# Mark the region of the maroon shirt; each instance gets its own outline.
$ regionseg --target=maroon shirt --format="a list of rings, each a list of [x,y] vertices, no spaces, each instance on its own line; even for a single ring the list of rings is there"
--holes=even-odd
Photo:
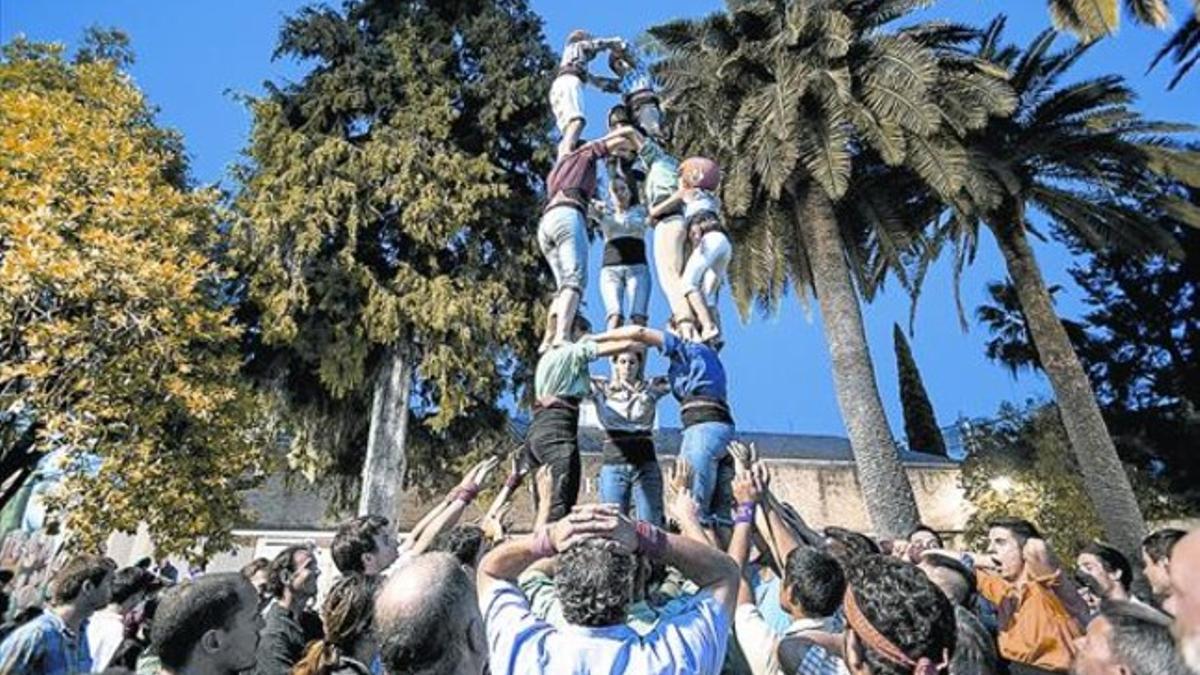
[[[547,192],[552,203],[561,192],[570,198],[586,200],[596,191],[597,177],[596,163],[598,159],[608,156],[609,152],[605,142],[594,141],[586,144],[558,160],[547,178]]]

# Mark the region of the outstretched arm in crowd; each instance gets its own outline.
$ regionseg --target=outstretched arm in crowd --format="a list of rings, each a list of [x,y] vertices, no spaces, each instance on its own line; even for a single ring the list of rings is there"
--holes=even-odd
[[[755,604],[755,599],[747,577],[755,513],[761,497],[760,485],[750,471],[739,471],[734,479],[732,487],[736,505],[735,520],[729,548],[729,555],[739,567],[740,573],[737,605]]]
[[[521,447],[512,452],[511,471],[503,486],[489,507],[483,519],[486,522],[496,521],[502,509],[511,506],[510,502],[512,494],[519,485],[527,470],[522,470],[520,457]]]
[[[478,570],[478,585],[480,597],[484,596],[494,584],[501,582],[515,583],[520,574],[537,560],[551,556],[584,537],[601,535],[612,530],[612,526],[606,521],[595,518],[593,512],[603,506],[591,504],[580,506],[566,516],[548,525],[539,528],[530,536],[517,538],[502,544],[486,554],[480,562]]]
[[[602,348],[606,345],[615,343],[634,346],[641,345],[661,348],[665,341],[664,333],[658,330],[636,325],[628,325],[591,336],[593,340]]]
[[[707,530],[701,524],[699,512],[699,505],[690,489],[693,473],[692,469],[685,459],[676,459],[670,473],[669,480],[674,496],[668,504],[669,514],[679,526],[681,534],[699,543],[713,545],[714,541]]]
[[[459,484],[448,494],[446,499],[429,515],[422,519],[424,523],[428,517],[428,522],[419,530],[415,528],[409,539],[411,546],[407,549],[410,555],[415,556],[425,552],[439,534],[453,527],[461,517],[467,506],[474,498],[492,470],[499,464],[499,457],[491,457],[482,461],[470,470]]]

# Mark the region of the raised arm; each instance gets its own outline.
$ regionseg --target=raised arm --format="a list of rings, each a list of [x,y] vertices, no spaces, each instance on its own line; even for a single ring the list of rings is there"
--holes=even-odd
[[[515,583],[522,572],[537,560],[551,556],[573,543],[573,539],[592,533],[612,530],[609,525],[596,520],[588,508],[578,509],[550,525],[542,527],[529,536],[517,538],[498,546],[484,556],[479,565],[477,576],[479,595],[483,596],[497,582]]]
[[[740,571],[737,604],[754,604],[755,599],[747,577],[755,511],[761,496],[760,487],[750,472],[742,471],[735,476],[732,487],[735,500],[737,504],[729,551],[730,556],[738,566]]]
[[[665,341],[665,336],[660,330],[634,325],[628,325],[592,336],[592,340],[602,347],[607,343],[618,342],[639,344],[661,348]]]
[[[669,514],[679,526],[682,535],[701,543],[712,545],[712,541],[700,522],[699,507],[689,487],[692,479],[692,471],[686,460],[678,459],[671,470],[669,480],[674,496],[668,504]]]
[[[410,549],[411,555],[415,556],[425,552],[439,534],[453,527],[461,517],[467,506],[471,503],[490,473],[499,463],[500,459],[493,456],[480,462],[466,475],[461,483],[451,493],[450,501],[433,520],[415,539]]]
[[[681,188],[675,191],[672,195],[654,205],[649,209],[649,213],[651,220],[656,220],[661,217],[678,209],[682,204],[684,200],[685,190]]]
[[[620,79],[588,73],[588,82],[593,84],[602,91],[614,94],[621,93],[621,83]]]

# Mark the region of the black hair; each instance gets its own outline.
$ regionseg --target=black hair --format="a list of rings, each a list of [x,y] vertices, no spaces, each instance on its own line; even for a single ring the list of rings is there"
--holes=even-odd
[[[116,571],[113,577],[111,602],[120,604],[140,593],[148,592],[154,589],[159,583],[155,576],[147,570],[135,566],[122,568]]]
[[[115,571],[117,565],[111,559],[99,556],[84,554],[76,557],[67,562],[53,577],[52,590],[52,599],[54,604],[61,605],[70,603],[77,599],[82,591],[85,582],[91,582],[93,587],[100,585],[106,577]]]
[[[1095,556],[1100,562],[1105,571],[1110,574],[1120,573],[1117,581],[1124,590],[1128,591],[1132,580],[1132,568],[1127,558],[1117,549],[1099,542],[1091,542],[1081,550],[1080,554],[1089,554]]]
[[[341,574],[360,573],[365,572],[362,555],[377,552],[375,538],[389,526],[390,522],[387,518],[376,515],[365,515],[353,518],[340,524],[330,548],[331,556],[336,567]]]
[[[268,567],[268,578],[265,590],[270,597],[277,598],[282,598],[288,585],[285,576],[289,577],[297,571],[295,564],[295,554],[302,551],[312,552],[311,547],[306,545],[293,545],[285,548],[277,554]]]
[[[844,573],[841,566],[831,554],[806,546],[802,546],[795,549],[787,556],[783,584],[793,605],[799,606],[808,618],[821,618],[833,615],[841,604],[846,585]]]
[[[955,606],[956,629],[955,647],[948,671],[949,675],[996,675],[1001,672],[1000,659],[995,639],[974,613],[962,606]]]
[[[476,563],[480,551],[483,546],[484,539],[482,529],[475,525],[460,525],[443,532],[434,539],[431,550],[449,553],[457,558],[461,564],[473,567]]]
[[[956,621],[954,608],[947,597],[916,567],[887,556],[871,555],[854,560],[846,569],[847,580],[857,605],[868,622],[881,634],[913,660],[928,656],[936,665],[955,651]],[[873,649],[859,636],[858,645],[872,675],[900,675],[912,672],[912,668],[897,664],[885,658]]]
[[[1006,529],[1013,533],[1018,539],[1022,547],[1028,539],[1042,538],[1036,527],[1030,521],[1020,518],[1003,517],[991,520],[988,524],[988,528],[999,528]]]
[[[260,557],[253,560],[241,568],[240,574],[248,580],[251,580],[257,573],[268,569],[271,561],[264,557]]]
[[[905,539],[911,542],[914,535],[920,532],[926,532],[932,534],[935,538],[939,548],[944,547],[944,541],[940,534],[930,526],[923,524],[919,524],[911,530],[910,530]]]
[[[626,618],[626,608],[632,599],[633,579],[636,569],[635,557],[621,550],[616,543],[602,539],[590,539],[576,544],[558,556],[558,571],[555,580],[564,617],[571,624],[588,627],[601,627],[622,624]]]
[[[186,581],[165,591],[161,596],[151,629],[152,648],[164,667],[174,670],[186,665],[195,646],[209,630],[227,627],[242,608],[243,589],[251,596],[255,595],[247,580],[237,573],[217,573]]]
[[[376,611],[375,628],[380,644],[380,657],[385,670],[392,675],[451,675],[456,672],[461,652],[457,648],[467,637],[468,627],[465,623],[470,607],[476,603],[474,586],[460,563],[451,555],[440,553],[426,553],[408,565],[406,574],[421,573],[429,578],[422,594],[404,607],[404,611]]]
[[[1141,545],[1147,556],[1155,563],[1170,559],[1174,547],[1179,540],[1186,536],[1186,531],[1174,528],[1165,528],[1154,532],[1144,538]]]
[[[825,528],[824,533],[826,537],[841,545],[845,549],[844,556],[840,556],[836,548],[831,551],[843,564],[854,559],[864,556],[879,554],[881,551],[877,543],[865,535],[840,527],[831,526]]]

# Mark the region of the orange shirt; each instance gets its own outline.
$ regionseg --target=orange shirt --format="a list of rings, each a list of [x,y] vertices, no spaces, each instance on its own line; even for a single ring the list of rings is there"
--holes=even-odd
[[[1073,643],[1083,632],[1077,621],[1072,617],[1053,589],[1060,583],[1059,574],[1044,578],[1016,583],[1011,583],[991,572],[977,571],[977,587],[980,594],[998,607],[1003,622],[1005,601],[1016,608],[1007,624],[1000,626],[998,643],[1001,655],[1008,660],[1048,670],[1066,672],[1069,668],[1075,652]]]

